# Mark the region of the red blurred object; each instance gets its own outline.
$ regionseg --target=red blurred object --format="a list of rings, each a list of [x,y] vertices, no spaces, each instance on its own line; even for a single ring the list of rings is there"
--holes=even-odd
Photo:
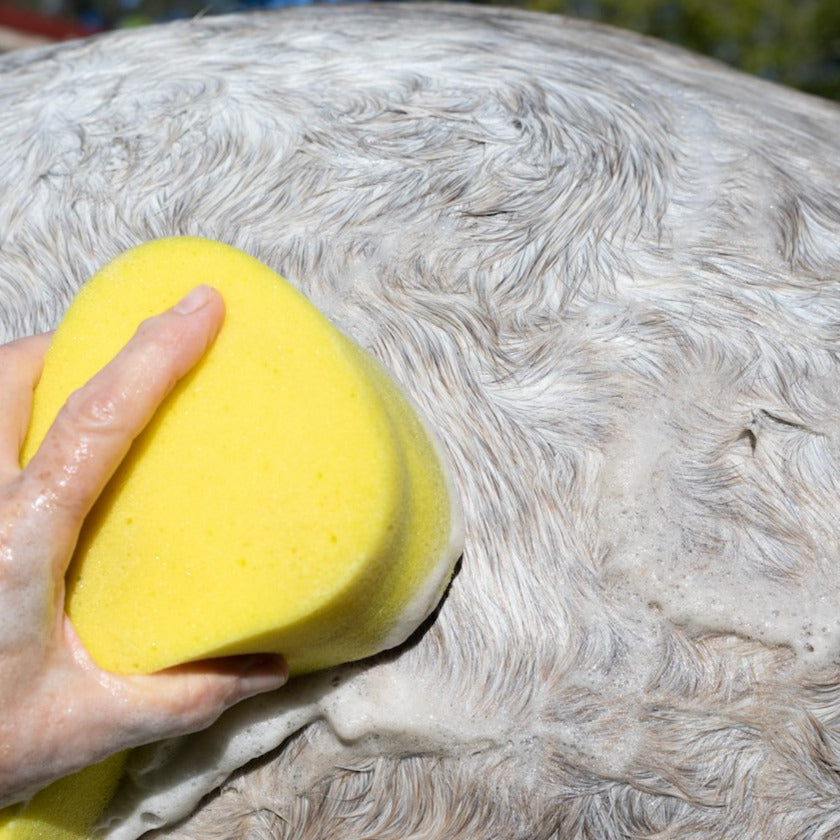
[[[63,40],[90,35],[96,30],[82,25],[75,21],[53,17],[49,17],[9,4],[0,2],[0,27],[15,31],[22,34],[35,36],[48,40]]]

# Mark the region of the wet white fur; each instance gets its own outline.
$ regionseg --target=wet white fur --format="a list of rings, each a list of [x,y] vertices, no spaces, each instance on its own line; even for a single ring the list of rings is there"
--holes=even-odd
[[[197,234],[225,240],[271,263],[387,365],[432,420],[452,461],[465,506],[467,541],[463,566],[437,619],[410,645],[372,665],[339,669],[237,710],[208,735],[147,754],[170,769],[136,775],[123,801],[139,827],[151,801],[168,820],[252,753],[272,752],[221,787],[192,817],[161,838],[484,840],[831,838],[840,835],[840,654],[827,618],[840,602],[840,109],[744,76],[652,41],[557,18],[465,7],[369,6],[201,20],[7,56],[0,67],[0,341],[53,326],[82,280],[119,251],[154,236]],[[177,793],[156,801],[144,783]]]

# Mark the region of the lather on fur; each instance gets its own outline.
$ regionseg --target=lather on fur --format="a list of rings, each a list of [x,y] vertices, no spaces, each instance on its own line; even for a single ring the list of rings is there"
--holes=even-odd
[[[114,813],[111,837],[131,837],[189,811],[212,786],[222,786],[187,820],[154,836],[171,839],[608,840],[628,837],[691,840],[830,840],[840,831],[840,109],[655,42],[583,23],[512,11],[411,5],[327,8],[198,20],[9,55],[0,64],[0,341],[53,326],[83,280],[119,251],[151,237],[191,233],[228,241],[271,264],[386,364],[434,424],[452,460],[466,510],[467,544],[463,565],[436,620],[400,652],[318,676],[232,711],[206,734],[142,753]],[[268,755],[223,781],[237,766],[266,751]]]

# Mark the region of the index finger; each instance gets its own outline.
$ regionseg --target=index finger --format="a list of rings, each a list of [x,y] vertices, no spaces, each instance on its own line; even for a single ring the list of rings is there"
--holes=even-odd
[[[135,439],[148,422],[157,408],[179,379],[193,367],[217,335],[224,317],[224,303],[218,292],[206,286],[199,286],[171,309],[142,323],[133,337],[117,356],[87,383],[68,398],[24,472],[25,485],[39,502],[34,507],[51,518],[42,532],[63,540],[66,527],[78,532],[84,518]]]

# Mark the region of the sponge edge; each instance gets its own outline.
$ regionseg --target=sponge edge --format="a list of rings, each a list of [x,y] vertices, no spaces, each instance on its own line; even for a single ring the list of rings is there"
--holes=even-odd
[[[378,363],[334,327],[304,297],[262,263],[228,246],[202,239],[176,238],[149,243],[129,251],[104,268],[83,288],[55,335],[35,397],[23,461],[30,459],[66,397],[113,357],[142,319],[165,309],[200,281],[215,286],[227,301],[226,323],[210,352],[170,395],[134,445],[86,521],[68,574],[67,611],[83,642],[100,666],[121,673],[143,673],[210,656],[274,651],[284,654],[294,675],[369,656],[403,641],[436,606],[464,544],[460,509],[437,443],[410,403]]]

